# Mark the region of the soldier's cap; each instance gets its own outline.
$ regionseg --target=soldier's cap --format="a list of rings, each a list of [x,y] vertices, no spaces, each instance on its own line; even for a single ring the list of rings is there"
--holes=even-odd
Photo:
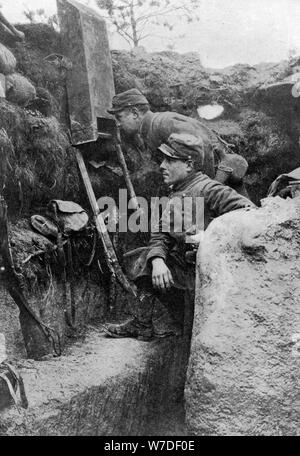
[[[173,133],[168,137],[167,143],[163,143],[158,149],[160,151],[165,155],[171,158],[185,161],[186,160],[193,160],[198,162],[203,160],[203,142],[201,137],[197,137],[193,135],[187,134],[181,134]]]
[[[149,104],[149,103],[145,96],[137,89],[131,89],[124,92],[118,94],[113,97],[112,102],[112,108],[111,108],[106,111],[110,113],[110,114],[114,114],[128,107],[131,107],[139,105]]]

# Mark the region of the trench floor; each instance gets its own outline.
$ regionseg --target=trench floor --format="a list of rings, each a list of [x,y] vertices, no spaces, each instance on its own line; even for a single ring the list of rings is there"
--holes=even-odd
[[[15,362],[23,377],[30,408],[19,413],[14,405],[0,412],[0,435],[185,435],[183,402],[180,398],[182,383],[182,375],[178,371],[181,339],[175,337],[149,342],[144,342],[133,339],[116,339],[106,338],[102,332],[90,327],[85,339],[75,342],[60,358],[47,357],[44,361],[23,360]]]

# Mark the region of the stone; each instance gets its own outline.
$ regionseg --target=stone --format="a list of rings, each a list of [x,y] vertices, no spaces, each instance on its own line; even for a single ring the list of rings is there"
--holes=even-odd
[[[198,252],[195,315],[190,359],[185,390],[188,432],[193,435],[299,435],[300,423],[300,388],[299,384],[300,366],[300,280],[300,198],[286,200],[277,197],[265,199],[262,203],[263,207],[258,209],[234,211],[214,220],[205,232],[204,241]]]
[[[106,119],[113,119],[106,111],[111,106],[111,102],[114,92],[113,72],[105,20],[91,9],[73,0],[57,0],[58,12],[62,36],[62,52],[72,63],[72,67],[67,73],[67,85],[69,109],[73,145],[81,142],[94,141],[98,139],[97,126],[97,117],[102,118],[104,131],[106,124]]]

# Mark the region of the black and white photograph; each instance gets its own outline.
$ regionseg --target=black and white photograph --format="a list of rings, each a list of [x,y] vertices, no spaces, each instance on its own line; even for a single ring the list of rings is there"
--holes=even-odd
[[[0,0],[0,437],[31,437],[94,437],[101,454],[201,453],[203,437],[300,437],[300,0]]]

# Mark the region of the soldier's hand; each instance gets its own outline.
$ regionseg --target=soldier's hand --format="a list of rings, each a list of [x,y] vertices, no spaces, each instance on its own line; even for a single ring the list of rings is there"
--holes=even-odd
[[[196,225],[192,225],[185,233],[185,242],[188,244],[194,244],[195,248],[197,248],[197,247],[203,239],[204,232],[203,230],[199,230]]]
[[[156,258],[152,260],[152,281],[153,287],[163,292],[171,288],[174,283],[172,275],[164,260],[161,258]]]
[[[191,225],[191,227],[190,228],[186,230],[185,234],[188,235],[193,235],[197,234],[198,230],[199,231],[196,225]]]

